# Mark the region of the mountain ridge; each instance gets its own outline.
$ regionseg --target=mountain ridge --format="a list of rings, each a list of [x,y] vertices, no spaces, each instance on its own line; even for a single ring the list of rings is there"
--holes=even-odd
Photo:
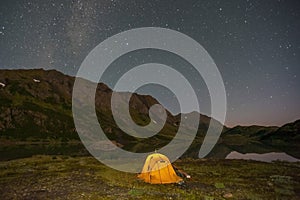
[[[0,89],[0,139],[7,141],[10,140],[33,141],[65,141],[79,140],[74,124],[71,111],[72,105],[72,90],[75,78],[55,70],[32,69],[28,70],[0,70]],[[109,139],[113,140],[125,149],[137,152],[145,152],[157,149],[169,143],[177,132],[181,114],[173,115],[167,110],[167,118],[166,123],[161,131],[155,136],[145,139],[135,138],[125,133],[120,129],[116,125],[110,109],[110,100],[112,91],[108,86],[103,83],[99,83],[97,87],[95,98],[95,104],[97,116],[102,128]],[[299,119],[294,127],[292,122],[281,127],[247,126],[237,126],[230,128],[223,125],[218,122],[218,126],[223,126],[223,131],[221,137],[218,142],[219,146],[225,145],[227,150],[223,152],[234,150],[238,147],[255,143],[273,147],[277,150],[281,150],[292,142],[294,150],[299,147]],[[160,103],[150,95],[142,95],[133,93],[130,102],[130,112],[131,116],[136,123],[140,125],[146,125],[150,122],[149,113],[149,109],[152,105]],[[203,114],[197,113],[201,116],[198,131],[195,139],[186,154],[193,157],[196,157],[211,120],[215,120]],[[290,153],[300,157],[300,152]],[[121,100],[124,93],[119,93]],[[141,147],[140,143],[143,143],[143,147]],[[189,115],[194,113],[183,114]],[[276,145],[273,141],[277,141]]]

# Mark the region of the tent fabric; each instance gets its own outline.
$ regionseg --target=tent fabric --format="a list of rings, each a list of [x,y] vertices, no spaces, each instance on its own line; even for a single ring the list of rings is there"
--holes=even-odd
[[[152,154],[147,157],[141,173],[137,177],[141,179],[148,183],[155,184],[159,184],[178,183],[182,181],[182,180],[176,173],[172,166],[172,165],[169,160],[165,155],[159,153],[156,153]]]

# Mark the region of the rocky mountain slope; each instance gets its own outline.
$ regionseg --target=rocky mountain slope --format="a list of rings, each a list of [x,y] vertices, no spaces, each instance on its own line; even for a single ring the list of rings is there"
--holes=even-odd
[[[49,141],[53,140],[64,141],[75,140],[79,139],[74,126],[71,110],[71,99],[74,77],[71,77],[54,70],[46,71],[39,68],[34,70],[0,70],[0,81],[4,86],[0,86],[0,131],[1,137],[8,140],[41,141]],[[135,151],[147,151],[147,149],[141,149],[134,144],[140,143],[142,139],[138,140],[122,132],[117,126],[112,116],[110,106],[112,90],[104,84],[100,83],[97,89],[95,102],[97,114],[102,127],[109,138],[121,144],[126,148],[134,148]],[[132,117],[137,124],[144,125],[148,124],[150,120],[148,113],[151,106],[159,102],[152,97],[147,95],[143,95],[133,94],[130,101],[130,113]],[[174,135],[180,122],[180,115],[174,116],[167,112],[167,121],[163,129],[155,136],[147,140],[147,144],[149,144],[149,148],[158,148],[168,143]],[[205,115],[201,115],[199,131],[203,138],[209,123],[211,119]]]
[[[32,70],[0,70],[0,138],[2,142],[6,143],[14,141],[28,141],[45,142],[54,141],[59,142],[80,141],[74,126],[71,109],[72,103],[72,89],[75,78],[63,74],[54,70],[47,71],[40,69]],[[222,135],[219,141],[211,155],[216,156],[224,155],[233,150],[252,150],[261,152],[270,150],[280,151],[288,145],[290,145],[288,149],[293,149],[289,153],[300,158],[299,145],[299,129],[300,120],[294,123],[288,124],[282,127],[266,127],[256,126],[244,127],[238,126],[230,129],[224,126]],[[101,126],[109,139],[113,140],[125,149],[137,152],[145,152],[159,148],[170,142],[177,131],[180,123],[180,115],[174,116],[167,111],[167,120],[162,130],[155,136],[145,139],[138,139],[124,133],[116,124],[112,116],[110,106],[112,90],[104,84],[100,83],[97,88],[95,102],[97,115]],[[134,121],[138,124],[143,125],[147,125],[150,121],[148,114],[150,106],[159,102],[151,96],[145,95],[133,94],[130,100],[130,113]],[[209,123],[212,119],[204,115],[200,115],[200,122],[197,135],[186,155],[196,157],[208,127]],[[121,101],[125,94],[120,94]],[[190,113],[186,115],[199,114],[197,113]],[[217,126],[222,126],[219,122]]]

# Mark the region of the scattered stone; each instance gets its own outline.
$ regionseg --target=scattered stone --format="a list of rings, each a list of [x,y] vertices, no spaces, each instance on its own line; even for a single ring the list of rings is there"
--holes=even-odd
[[[231,193],[227,193],[222,196],[226,199],[234,197],[233,196],[233,194]]]
[[[37,79],[33,79],[34,82],[38,83],[42,82],[41,81]]]
[[[268,185],[272,187],[273,185],[274,187],[273,183],[269,182],[267,182]]]

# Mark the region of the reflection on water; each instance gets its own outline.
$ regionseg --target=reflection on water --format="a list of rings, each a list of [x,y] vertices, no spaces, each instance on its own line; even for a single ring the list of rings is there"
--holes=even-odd
[[[15,159],[22,158],[30,157],[34,155],[56,155],[79,156],[85,156],[90,155],[84,146],[80,143],[57,143],[53,144],[33,144],[11,145],[0,145],[0,161],[11,160]],[[216,147],[208,158],[229,159],[238,159],[255,160],[267,162],[278,160],[286,161],[291,162],[295,162],[300,161],[300,159],[295,158],[283,152],[281,153],[275,152],[269,149],[266,150],[261,148],[262,150],[258,151],[256,150],[260,149],[255,146],[256,153],[247,153],[250,152],[255,152],[252,148],[247,147],[241,148],[238,151],[236,147],[231,147],[223,146],[219,145],[217,149]],[[232,151],[233,148],[236,151]],[[239,153],[239,151],[243,153]]]
[[[256,153],[247,153],[243,154],[235,151],[233,151],[227,155],[225,159],[237,159],[254,160],[268,162],[270,162],[278,160],[282,161],[295,162],[300,161],[300,160],[289,155],[285,153],[281,152],[273,152],[260,154]]]

